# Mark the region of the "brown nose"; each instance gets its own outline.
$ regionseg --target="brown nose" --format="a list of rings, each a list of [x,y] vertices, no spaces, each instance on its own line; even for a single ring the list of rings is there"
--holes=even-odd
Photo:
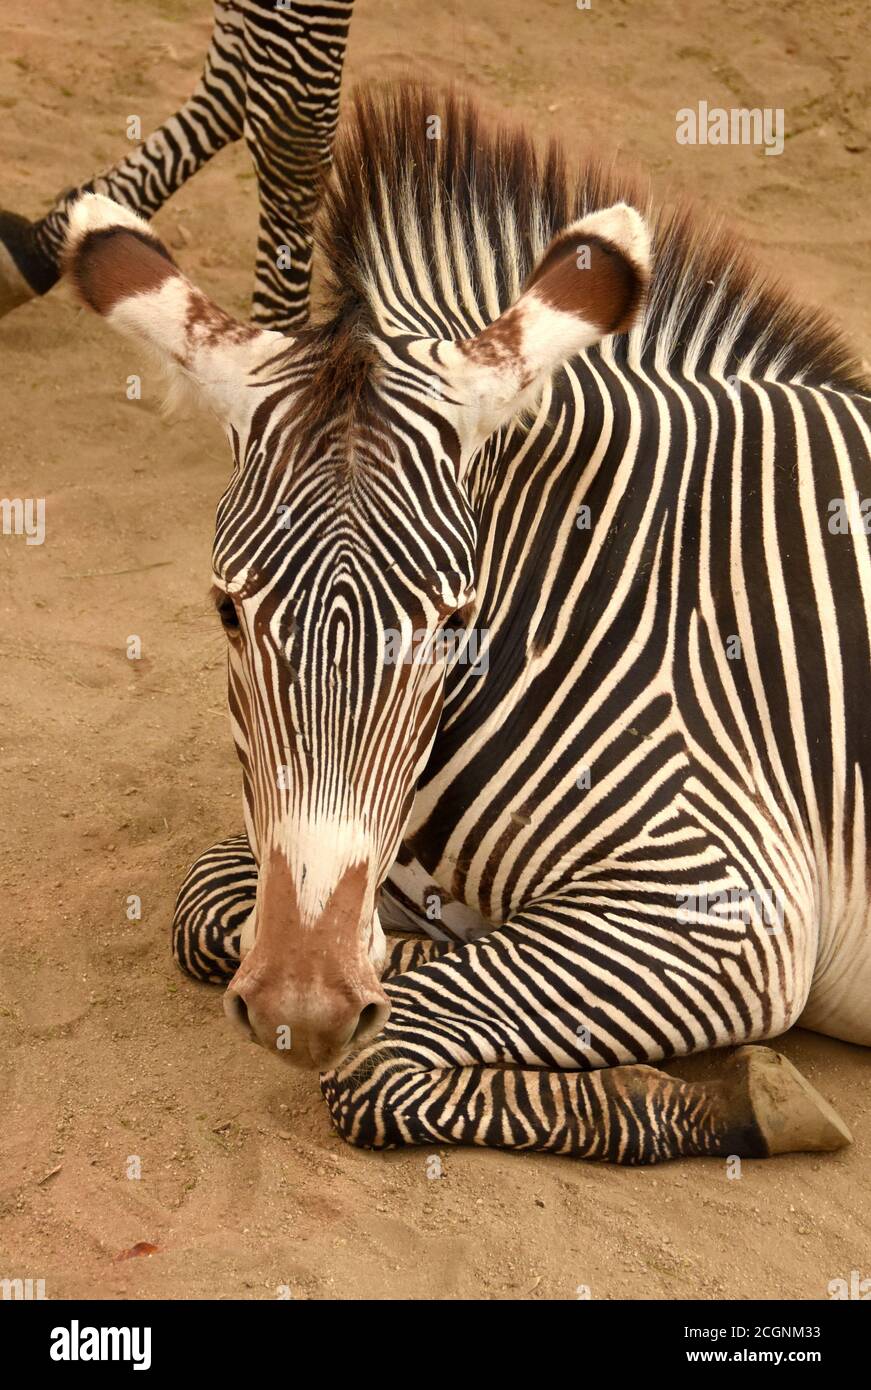
[[[370,958],[374,916],[366,864],[354,864],[341,875],[315,920],[303,921],[292,873],[286,858],[274,849],[261,868],[256,905],[255,939],[225,993],[224,1011],[234,1024],[283,1059],[303,1068],[324,1070],[337,1064],[353,1045],[368,1040],[384,1026],[390,1007]]]
[[[386,1023],[390,1010],[387,998],[377,986],[360,992],[347,988],[330,992],[309,982],[307,989],[301,990],[288,981],[269,983],[250,975],[241,981],[233,980],[224,995],[224,1010],[228,1019],[248,1037],[273,1050],[280,1059],[304,1069],[326,1070],[336,1066],[352,1047],[376,1035]]]

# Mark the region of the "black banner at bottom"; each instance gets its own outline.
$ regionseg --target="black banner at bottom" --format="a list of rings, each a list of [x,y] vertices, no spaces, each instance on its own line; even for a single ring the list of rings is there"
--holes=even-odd
[[[860,1298],[828,1302],[576,1301],[525,1306],[480,1302],[466,1303],[472,1336],[451,1342],[450,1321],[464,1315],[451,1303],[447,1322],[427,1323],[418,1306],[386,1316],[373,1304],[290,1301],[211,1302],[76,1302],[0,1301],[0,1330],[6,1366],[15,1365],[18,1373],[38,1372],[49,1380],[124,1375],[243,1374],[268,1366],[289,1376],[325,1349],[335,1373],[337,1354],[394,1359],[405,1352],[428,1368],[451,1374],[451,1345],[459,1351],[458,1366],[467,1377],[472,1357],[491,1372],[506,1357],[515,1369],[545,1355],[536,1379],[566,1359],[583,1379],[604,1357],[614,1370],[662,1375],[680,1366],[703,1373],[716,1366],[766,1365],[776,1371],[799,1366],[814,1367],[828,1374],[863,1363],[871,1322]],[[542,1346],[528,1339],[545,1326],[570,1338],[562,1345],[551,1338]],[[330,1340],[305,1343],[298,1338],[327,1329]]]

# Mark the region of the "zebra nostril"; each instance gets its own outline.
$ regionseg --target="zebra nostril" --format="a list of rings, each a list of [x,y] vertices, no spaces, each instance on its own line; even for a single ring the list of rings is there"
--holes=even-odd
[[[381,1029],[386,1021],[389,1011],[382,1005],[371,1003],[364,1007],[360,1014],[355,1028],[349,1043],[355,1043],[373,1035]]]
[[[224,1001],[224,1011],[227,1018],[250,1040],[258,1041],[250,1019],[247,1006],[243,998],[238,993],[227,991]]]

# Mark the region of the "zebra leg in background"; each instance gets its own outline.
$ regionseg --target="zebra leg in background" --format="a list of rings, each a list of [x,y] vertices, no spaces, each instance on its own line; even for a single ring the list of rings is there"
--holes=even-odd
[[[748,1023],[725,1036],[705,981],[669,965],[667,944],[654,943],[646,960],[642,936],[633,940],[632,977],[620,983],[617,951],[611,965],[592,941],[585,946],[583,924],[563,904],[558,910],[536,910],[482,939],[457,948],[387,984],[392,1013],[383,1032],[320,1082],[335,1124],[344,1138],[361,1147],[394,1147],[407,1144],[470,1144],[551,1152],[628,1164],[650,1163],[683,1156],[763,1156],[794,1150],[831,1150],[851,1141],[849,1132],[829,1105],[785,1058],[765,1047],[743,1047],[725,1061],[718,1080],[688,1083],[642,1063],[747,1039],[754,1032]],[[653,971],[658,981],[679,978],[668,1002],[652,997],[649,1010],[639,1001],[639,984]]]
[[[201,854],[188,871],[177,896],[172,926],[173,955],[178,965],[195,979],[209,983],[224,983],[233,976],[240,962],[240,940],[243,927],[255,905],[258,867],[246,835],[229,837]],[[388,938],[388,952],[382,979],[393,978],[445,953],[452,944],[412,934]]]
[[[203,72],[195,90],[185,105],[113,168],[77,188],[64,193],[46,217],[32,223],[16,214],[0,210],[0,316],[30,298],[46,293],[59,279],[59,260],[68,232],[68,206],[86,192],[98,192],[149,218],[207,161],[227,144],[241,138],[244,121],[244,26],[238,0],[214,0],[214,26]]]
[[[48,215],[36,222],[0,209],[0,315],[52,288],[59,277],[59,258],[67,236],[69,206],[85,192],[101,193],[149,218],[213,155],[245,134],[257,175],[261,209],[252,313],[253,321],[283,331],[307,319],[312,256],[312,227],[323,180],[329,168],[338,115],[341,78],[353,0],[294,0],[285,7],[272,0],[214,0],[214,27],[203,73],[191,99],[126,158],[103,174],[63,194]]]
[[[295,0],[284,9],[254,0],[245,0],[246,70],[245,135],[257,175],[260,205],[252,321],[277,331],[288,331],[308,318],[314,218],[330,163],[338,118],[341,77],[354,0]]]

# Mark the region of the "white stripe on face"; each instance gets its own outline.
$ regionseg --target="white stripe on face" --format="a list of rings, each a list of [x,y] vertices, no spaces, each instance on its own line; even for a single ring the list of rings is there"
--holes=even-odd
[[[311,928],[319,921],[333,892],[346,870],[356,865],[366,865],[369,869],[369,879],[363,911],[364,915],[374,909],[374,851],[369,830],[362,822],[335,816],[316,815],[304,822],[283,820],[274,826],[271,833],[271,846],[286,859],[294,882],[300,915],[300,924],[304,929]]]

